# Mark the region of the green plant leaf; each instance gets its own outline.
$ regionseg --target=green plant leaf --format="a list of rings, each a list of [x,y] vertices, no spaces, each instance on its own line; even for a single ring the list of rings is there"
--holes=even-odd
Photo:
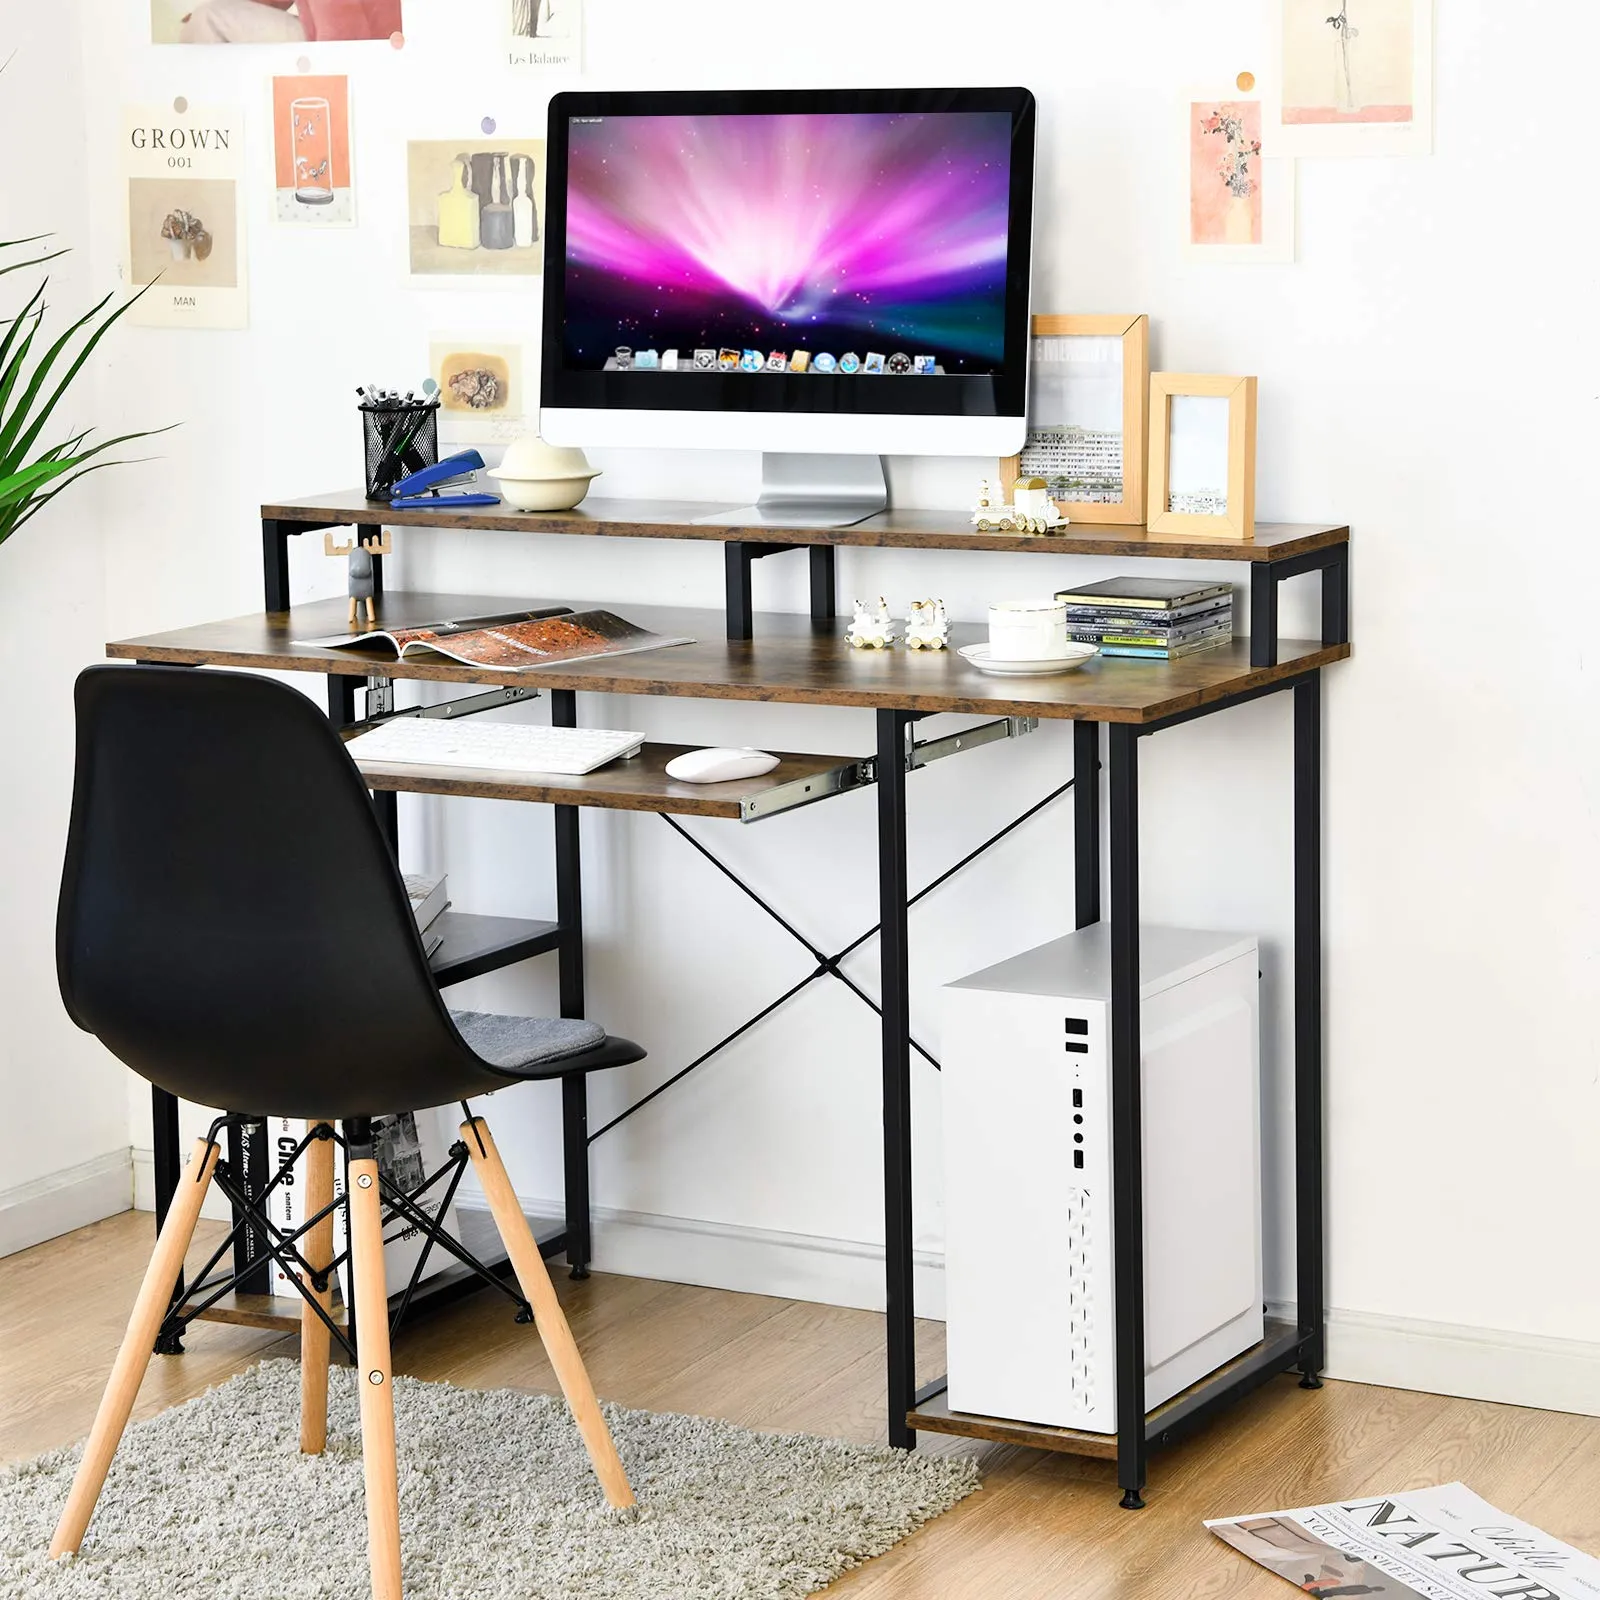
[[[81,458],[69,458],[59,460],[41,460],[28,467],[0,478],[0,507],[16,504],[31,497],[33,493],[51,479],[71,471]]]
[[[73,475],[57,483],[55,487],[22,507],[0,509],[0,545],[4,542],[64,490],[91,473],[109,467],[138,463],[151,458],[134,458],[130,460],[99,461],[84,467]]]
[[[120,318],[142,299],[152,285],[146,285],[115,310],[96,327],[36,418],[18,442],[23,453],[31,448],[55,407],[102,340]],[[102,310],[113,296],[108,294],[57,341],[43,361],[19,410],[19,417],[25,416],[40,387],[42,373],[52,365],[56,356],[70,338]],[[0,461],[4,460],[10,445],[5,432],[0,432]],[[13,424],[7,423],[6,432]]]
[[[42,283],[23,311],[14,321],[10,330],[0,342],[0,415],[4,414],[5,401],[20,372],[20,355],[14,367],[12,362],[13,350],[24,325],[31,315],[34,319],[34,328],[29,330],[28,338],[37,330],[38,321],[43,315],[43,299],[47,285]]]
[[[52,412],[55,405],[93,346],[91,342],[31,424],[29,418],[57,359],[76,335],[102,310],[112,297],[109,293],[62,334],[40,359],[12,414],[0,428],[0,464],[13,459],[12,452],[25,453]]]

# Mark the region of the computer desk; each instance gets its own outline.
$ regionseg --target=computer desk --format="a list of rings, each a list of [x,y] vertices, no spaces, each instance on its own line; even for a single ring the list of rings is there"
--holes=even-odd
[[[364,765],[380,818],[393,842],[397,791],[535,801],[554,807],[557,899],[554,923],[450,914],[434,969],[443,986],[549,951],[558,954],[562,1015],[581,1016],[584,1002],[579,809],[586,806],[755,822],[860,787],[876,788],[882,995],[876,1002],[750,889],[739,886],[810,950],[822,975],[842,980],[881,1015],[889,1442],[910,1448],[919,1428],[1116,1459],[1124,1506],[1141,1506],[1150,1449],[1172,1442],[1273,1375],[1298,1368],[1304,1387],[1317,1387],[1325,1353],[1323,1200],[1321,880],[1321,671],[1348,657],[1348,529],[1264,526],[1252,542],[1163,538],[1140,529],[1072,527],[1067,536],[980,535],[949,514],[890,512],[849,530],[701,527],[705,505],[588,502],[579,513],[393,511],[350,493],[262,507],[266,612],[110,644],[113,659],[322,674],[335,724],[354,724],[356,687],[368,684],[370,709],[392,708],[392,681],[410,678],[476,690],[456,703],[463,714],[549,691],[554,723],[576,726],[579,692],[821,705],[870,711],[876,732],[873,757],[784,754],[778,769],[758,779],[715,785],[675,784],[662,769],[678,747],[648,744],[637,760],[583,777],[527,779],[493,772]],[[1101,920],[1101,770],[1108,807],[1117,1435],[1111,1436],[950,1412],[943,1378],[918,1384],[914,1358],[910,1090],[911,1080],[906,823],[909,775],[932,760],[1026,733],[1045,718],[1074,723],[1073,799],[1076,927]],[[1139,741],[1277,692],[1293,696],[1294,1093],[1298,1320],[1270,1323],[1262,1344],[1145,1416],[1139,972]],[[300,532],[345,524],[374,532],[383,525],[585,536],[714,539],[725,544],[726,610],[615,606],[639,626],[694,638],[690,645],[512,673],[473,669],[445,659],[403,661],[294,643],[344,631],[344,600],[289,606],[287,539]],[[851,651],[834,609],[832,550],[842,544],[1247,561],[1252,637],[1172,664],[1104,657],[1058,678],[1000,679],[981,675],[953,651],[982,632],[956,625],[949,652]],[[566,1226],[540,1242],[585,1275],[590,1257],[588,1145],[698,1065],[695,1061],[592,1134],[582,1076],[563,1080]],[[813,605],[809,616],[752,614],[748,568],[763,555],[807,549]],[[1285,577],[1322,572],[1322,640],[1279,640],[1276,591]],[[379,622],[397,625],[506,609],[507,596],[384,594]],[[176,1103],[155,1092],[158,1211],[177,1183]],[[947,712],[992,718],[982,728],[920,740],[918,724]],[[299,1318],[242,1303],[217,1308],[229,1320],[296,1326]]]

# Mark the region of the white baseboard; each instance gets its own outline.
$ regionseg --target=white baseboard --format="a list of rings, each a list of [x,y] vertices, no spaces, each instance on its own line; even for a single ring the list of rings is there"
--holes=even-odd
[[[1339,1379],[1485,1401],[1600,1416],[1600,1344],[1335,1309],[1329,1311],[1327,1375]]]
[[[153,1158],[153,1150],[136,1146],[132,1149],[133,1185],[133,1209],[154,1213],[155,1208],[155,1192]],[[213,1187],[208,1193],[202,1208],[202,1218],[218,1221],[231,1221],[231,1206],[220,1191]]]
[[[1337,1379],[1487,1401],[1600,1416],[1600,1344],[1332,1308],[1328,1318],[1328,1376]],[[594,1210],[594,1267],[602,1271],[870,1310],[884,1309],[883,1249],[853,1241],[596,1206]],[[943,1258],[922,1250],[915,1255],[915,1291],[918,1315],[941,1320],[944,1314]],[[153,1209],[153,1172],[150,1151],[133,1151],[136,1205]],[[559,1202],[522,1196],[523,1209],[534,1219],[558,1217]],[[0,1195],[0,1255],[18,1247],[5,1231],[7,1196]],[[1294,1308],[1273,1304],[1270,1315],[1292,1318]],[[468,1207],[482,1204],[476,1194],[464,1193],[458,1202]],[[95,1218],[125,1208],[125,1204],[94,1212]],[[82,1224],[71,1220],[54,1233]]]
[[[838,1239],[596,1206],[593,1210],[593,1267],[601,1271],[882,1312],[885,1301],[882,1247]],[[921,1250],[913,1256],[917,1314],[936,1319],[944,1317],[943,1257]],[[552,1219],[560,1216],[560,1203],[542,1198],[518,1197],[529,1218]],[[469,1208],[481,1204],[477,1195],[463,1192],[457,1203]]]
[[[29,1183],[0,1191],[0,1258],[130,1209],[133,1199],[133,1177],[129,1150],[124,1147]]]

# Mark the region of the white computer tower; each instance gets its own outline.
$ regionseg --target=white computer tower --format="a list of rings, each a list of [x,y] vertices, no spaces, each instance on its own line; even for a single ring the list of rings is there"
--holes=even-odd
[[[1108,926],[1102,923],[1034,949],[944,988],[942,1049],[949,1406],[953,1410],[1099,1432],[1116,1430]],[[1263,1338],[1259,1075],[1259,982],[1256,940],[1234,934],[1148,926],[1141,931],[1141,1035],[1147,1411]]]

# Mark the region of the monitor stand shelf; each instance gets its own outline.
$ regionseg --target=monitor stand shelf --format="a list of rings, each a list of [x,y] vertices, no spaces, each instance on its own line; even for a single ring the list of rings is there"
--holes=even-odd
[[[1283,580],[1312,571],[1321,573],[1322,641],[1325,645],[1348,643],[1348,526],[1259,523],[1252,540],[1157,533],[1143,527],[1073,523],[1060,533],[1041,535],[979,531],[961,511],[884,509],[844,526],[828,526],[828,518],[794,513],[795,521],[762,520],[762,509],[688,501],[590,498],[571,512],[523,513],[506,506],[395,509],[355,489],[262,505],[266,611],[286,612],[290,605],[288,539],[299,534],[350,525],[374,537],[386,526],[573,536],[711,541],[724,545],[727,637],[735,640],[753,637],[751,567],[763,557],[803,549],[809,556],[811,617],[822,622],[836,617],[835,550],[840,547],[953,550],[1246,563],[1249,574],[1249,626],[1252,666],[1275,666],[1278,658],[1278,594]],[[841,492],[847,505],[859,490],[847,484]],[[381,593],[382,559],[373,558]],[[793,505],[772,506],[770,519]]]

